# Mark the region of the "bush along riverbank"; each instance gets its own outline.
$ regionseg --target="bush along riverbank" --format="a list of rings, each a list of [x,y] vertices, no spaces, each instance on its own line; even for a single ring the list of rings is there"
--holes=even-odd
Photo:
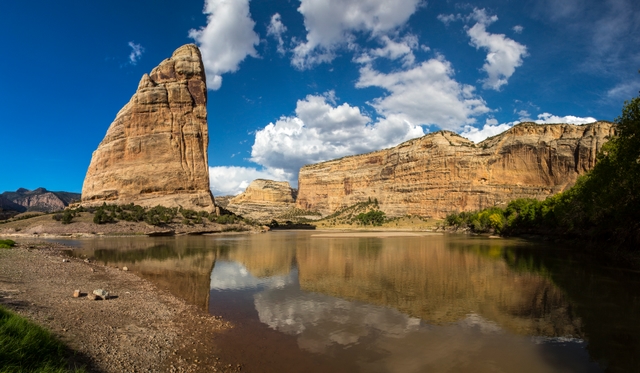
[[[640,245],[640,96],[626,102],[620,115],[616,120],[616,136],[604,144],[598,155],[595,167],[588,173],[580,177],[572,188],[541,201],[530,199],[520,199],[510,202],[505,208],[493,207],[481,211],[454,213],[446,217],[445,223],[456,228],[468,228],[475,233],[493,232],[503,235],[519,235],[524,234],[551,235],[610,243],[615,246],[636,250]]]

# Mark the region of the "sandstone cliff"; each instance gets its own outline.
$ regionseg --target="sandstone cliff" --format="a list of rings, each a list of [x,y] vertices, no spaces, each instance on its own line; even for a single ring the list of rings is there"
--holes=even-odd
[[[416,215],[441,219],[451,212],[477,210],[525,197],[542,199],[566,189],[574,184],[578,176],[594,167],[597,152],[614,132],[613,124],[606,122],[597,122],[583,126],[564,124],[539,125],[532,123],[522,123],[499,135],[476,144],[452,132],[442,131],[403,143],[393,148],[306,166],[300,170],[297,207],[306,210],[314,210],[326,215],[347,206],[376,197],[382,210],[389,216]]]
[[[288,182],[283,182],[260,179],[256,179],[248,186],[244,192],[235,197],[230,200],[226,208],[236,214],[256,220],[269,220],[287,211],[295,206],[295,194]]]
[[[169,59],[164,60],[149,74],[142,77],[137,90],[127,105],[122,108],[109,128],[104,139],[93,154],[82,189],[82,205],[95,205],[104,203],[134,203],[144,206],[163,205],[169,207],[181,206],[192,209],[213,211],[215,206],[209,187],[208,164],[207,92],[205,74],[200,52],[194,44],[179,47]]]

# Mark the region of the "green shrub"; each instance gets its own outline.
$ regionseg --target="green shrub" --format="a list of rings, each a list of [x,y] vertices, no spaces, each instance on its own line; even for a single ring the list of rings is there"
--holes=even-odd
[[[16,245],[15,241],[8,239],[4,239],[6,240],[0,240],[0,249],[8,249],[13,247]]]
[[[385,220],[385,212],[377,210],[372,210],[366,213],[362,213],[358,214],[355,218],[360,224],[365,225],[381,226]],[[376,202],[377,204],[377,199]]]
[[[75,214],[70,210],[69,209],[64,211],[63,215],[61,220],[62,224],[70,224],[72,221]]]
[[[94,214],[93,221],[96,224],[103,224],[116,222],[113,216],[109,213],[107,209],[101,207],[96,210]]]

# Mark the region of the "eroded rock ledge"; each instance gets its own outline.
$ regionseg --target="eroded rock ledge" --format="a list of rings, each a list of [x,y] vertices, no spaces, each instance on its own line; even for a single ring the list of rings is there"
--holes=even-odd
[[[281,214],[294,207],[296,194],[288,182],[284,182],[261,179],[256,179],[248,186],[244,192],[233,198],[229,202],[227,209],[239,215],[260,221],[272,219]]]
[[[190,44],[178,48],[169,59],[164,60],[149,74],[142,77],[137,90],[129,102],[120,110],[97,149],[93,154],[82,189],[82,205],[98,205],[104,202],[122,204],[131,202],[144,206],[159,205],[211,211],[215,210],[214,201],[209,188],[208,161],[207,92],[205,74],[200,52],[196,45]]]
[[[471,211],[506,203],[517,198],[531,198],[542,199],[567,189],[575,183],[576,179],[594,166],[597,152],[615,130],[610,122],[596,122],[586,125],[522,123],[501,134],[477,144],[452,132],[442,131],[409,141],[392,148],[361,155],[352,156],[303,167],[299,174],[299,192],[296,204],[297,208],[317,211],[326,215],[346,206],[376,198],[388,216],[416,215],[443,219],[448,213],[459,211]]]

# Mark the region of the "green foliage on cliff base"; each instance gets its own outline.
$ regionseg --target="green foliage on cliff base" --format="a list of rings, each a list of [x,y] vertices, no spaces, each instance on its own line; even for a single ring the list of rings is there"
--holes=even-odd
[[[141,222],[143,221],[149,225],[160,226],[172,223],[179,222],[185,225],[203,224],[206,220],[223,225],[243,222],[249,224],[251,223],[227,210],[221,209],[220,217],[215,213],[209,213],[205,211],[198,211],[180,208],[170,208],[162,206],[157,206],[147,209],[141,206],[132,204],[122,205],[108,205],[105,203],[101,206],[94,209],[93,223],[100,224],[114,223],[118,221]]]
[[[550,234],[606,241],[622,246],[633,248],[640,248],[640,96],[626,102],[621,115],[616,120],[616,135],[606,143],[598,154],[595,167],[588,173],[580,177],[571,189],[541,201],[530,199],[520,199],[510,202],[506,208],[493,207],[479,212],[450,214],[446,219],[448,226],[467,227],[476,232],[495,232],[508,235],[525,233]]]

